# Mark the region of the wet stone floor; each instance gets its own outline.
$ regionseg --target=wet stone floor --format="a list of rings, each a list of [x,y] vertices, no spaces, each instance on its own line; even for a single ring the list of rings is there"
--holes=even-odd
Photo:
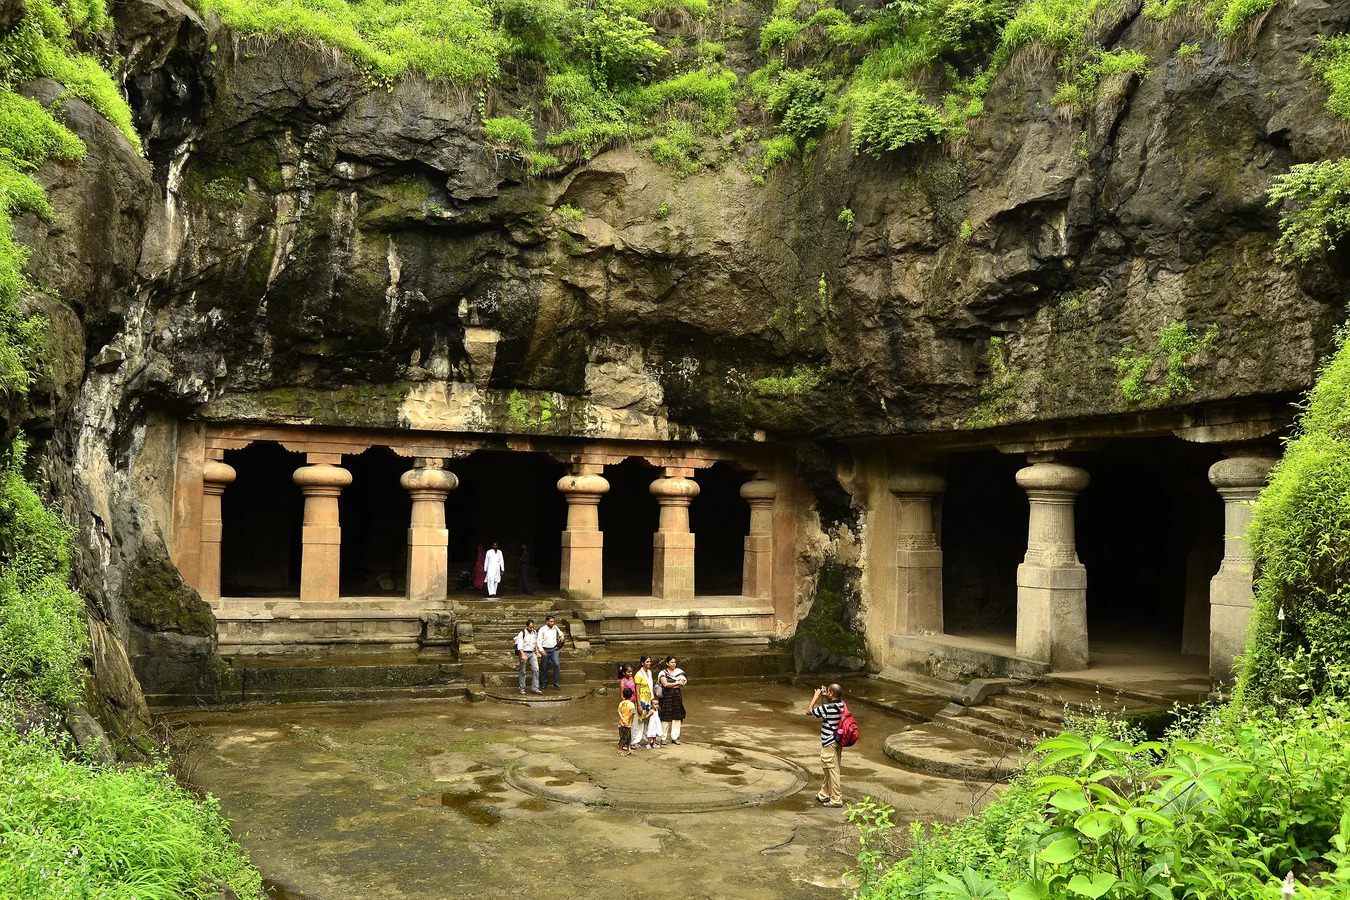
[[[813,799],[820,786],[818,722],[802,713],[811,691],[801,687],[756,683],[689,686],[683,744],[621,757],[616,754],[618,698],[613,691],[573,702],[532,705],[454,701],[332,704],[198,711],[173,717],[191,736],[186,764],[194,784],[214,795],[278,896],[322,900],[440,900],[444,898],[730,898],[774,900],[844,897],[857,841],[841,810],[820,808]],[[847,802],[869,796],[895,806],[900,821],[949,819],[969,811],[988,786],[906,773],[881,753],[885,737],[904,728],[904,721],[859,704],[855,710],[864,739],[844,754],[843,779]]]

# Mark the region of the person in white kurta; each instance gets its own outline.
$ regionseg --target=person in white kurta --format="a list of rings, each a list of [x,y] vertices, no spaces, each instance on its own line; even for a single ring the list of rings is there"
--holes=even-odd
[[[501,581],[505,566],[504,555],[495,541],[486,554],[484,563],[485,567],[485,581],[489,598],[495,598],[497,587]]]

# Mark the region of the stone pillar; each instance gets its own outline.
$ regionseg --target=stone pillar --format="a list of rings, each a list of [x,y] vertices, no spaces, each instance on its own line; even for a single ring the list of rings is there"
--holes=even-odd
[[[341,531],[339,519],[338,498],[343,488],[352,482],[351,473],[332,463],[340,462],[341,456],[334,454],[308,454],[308,465],[296,470],[292,478],[303,492],[305,499],[302,535],[300,601],[334,601],[339,597]]]
[[[693,479],[693,468],[666,467],[662,478],[654,480],[650,486],[650,491],[656,498],[660,507],[658,532],[654,535],[653,596],[669,600],[692,600],[694,596],[694,559],[695,537],[689,528],[689,505],[700,489]]]
[[[1224,555],[1217,574],[1210,580],[1210,628],[1209,651],[1211,680],[1218,683],[1232,680],[1234,658],[1244,649],[1253,597],[1252,564],[1246,533],[1252,517],[1252,505],[1265,485],[1270,469],[1277,461],[1274,457],[1259,453],[1235,455],[1215,463],[1209,470],[1209,480],[1218,490],[1224,501],[1225,519]]]
[[[1089,661],[1086,604],[1087,575],[1075,552],[1074,505],[1078,494],[1090,483],[1087,471],[1044,458],[1030,457],[1032,464],[1016,473],[1016,482],[1027,491],[1030,507],[1027,553],[1017,572],[1018,598],[1016,637],[1017,656],[1050,663],[1055,670],[1068,671],[1086,669]]]
[[[223,524],[221,510],[222,497],[225,487],[236,480],[236,472],[232,467],[220,460],[206,459],[203,470],[203,496],[200,559],[199,592],[207,603],[221,599],[221,545]]]
[[[577,464],[573,474],[564,475],[558,482],[558,489],[564,494],[568,504],[567,526],[562,534],[561,593],[566,599],[600,599],[603,594],[603,534],[599,528],[598,505],[602,497],[609,489],[609,482],[601,475],[602,465]]]
[[[742,595],[747,598],[762,600],[771,600],[773,595],[773,508],[778,486],[771,480],[757,478],[741,485],[740,494],[749,504],[751,513],[749,531],[745,540]]]
[[[943,633],[942,555],[933,526],[933,501],[946,489],[945,479],[931,472],[910,471],[896,474],[889,479],[888,487],[898,500],[896,560],[895,628],[901,634]]]
[[[449,532],[446,526],[445,503],[448,496],[458,485],[457,475],[443,469],[443,459],[417,458],[414,468],[401,475],[400,483],[411,494],[412,506],[410,526],[408,530],[407,588],[409,600],[422,602],[443,601],[447,598],[449,582],[448,563],[448,546]]]

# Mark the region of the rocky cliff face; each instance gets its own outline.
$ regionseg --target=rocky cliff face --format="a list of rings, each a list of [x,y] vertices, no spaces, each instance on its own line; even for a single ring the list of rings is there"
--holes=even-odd
[[[828,458],[818,444],[845,437],[986,427],[1249,396],[1291,394],[1306,387],[1346,303],[1345,258],[1312,272],[1275,259],[1277,212],[1266,207],[1264,189],[1292,163],[1342,153],[1346,138],[1298,62],[1321,34],[1350,28],[1350,6],[1321,0],[1282,3],[1245,47],[1206,44],[1198,62],[1172,53],[1182,38],[1128,10],[1114,31],[1114,47],[1144,49],[1160,62],[1148,77],[1117,80],[1088,111],[1067,118],[1048,103],[1055,77],[1028,56],[1002,73],[961,146],[904,150],[880,161],[854,156],[841,136],[760,181],[733,165],[682,178],[631,147],[609,150],[554,177],[533,179],[483,144],[475,96],[414,78],[375,88],[337,54],[311,46],[238,38],[174,0],[125,0],[115,7],[126,88],[148,151],[144,159],[79,99],[66,102],[65,119],[90,147],[86,161],[43,171],[58,219],[22,222],[19,238],[35,249],[29,268],[52,322],[52,372],[28,410],[8,413],[9,423],[53,434],[47,466],[88,540],[83,577],[121,642],[182,665],[163,677],[211,682],[210,615],[164,566],[174,418],[185,417],[646,437],[797,440],[807,462]],[[1166,374],[1158,337],[1176,322],[1203,336],[1182,359],[1192,388],[1164,399],[1146,392]],[[1145,355],[1142,398],[1127,399],[1113,358]],[[563,413],[544,421],[519,413],[545,398]],[[841,518],[837,484],[822,506]],[[59,85],[36,83],[32,92],[53,97]]]

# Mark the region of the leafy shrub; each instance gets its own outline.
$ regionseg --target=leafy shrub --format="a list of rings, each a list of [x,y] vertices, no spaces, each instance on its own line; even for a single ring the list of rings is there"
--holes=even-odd
[[[676,168],[681,175],[693,174],[702,168],[699,156],[701,143],[689,125],[682,122],[669,122],[662,135],[653,139],[650,149],[653,159],[660,164]]]
[[[241,899],[261,896],[261,877],[232,839],[214,798],[197,799],[179,787],[160,765],[119,771],[72,760],[73,751],[67,742],[36,731],[19,736],[0,711],[0,795],[4,836],[0,844],[0,880],[5,896],[35,900],[92,896],[107,900],[210,900],[228,886]]]
[[[634,98],[632,105],[636,114],[651,118],[663,112],[668,116],[688,116],[707,133],[721,133],[729,127],[735,114],[737,95],[737,77],[732,71],[718,67],[710,67],[689,71],[645,87]],[[696,118],[688,113],[684,109],[696,114]]]
[[[73,533],[55,510],[44,503],[22,473],[27,448],[21,437],[12,443],[0,466],[0,679],[24,682],[38,699],[59,707],[80,697],[88,638],[83,599],[69,587]]]
[[[1305,61],[1321,77],[1329,92],[1326,106],[1335,115],[1342,119],[1350,120],[1350,33],[1324,39]]]
[[[624,13],[608,14],[602,12],[588,19],[577,39],[578,46],[589,56],[595,73],[611,85],[634,80],[645,69],[655,65],[669,52],[651,38],[655,30],[647,23]]]
[[[885,82],[855,91],[852,98],[852,127],[851,144],[855,152],[864,152],[874,156],[943,135],[946,125],[938,109],[924,101],[913,88],[898,82]]]
[[[1281,237],[1278,246],[1281,253],[1300,262],[1309,263],[1320,257],[1323,252],[1334,249],[1340,239],[1350,228],[1350,157],[1295,165],[1287,173],[1277,176],[1268,192],[1271,207],[1285,202],[1289,206],[1280,218]]]
[[[826,86],[815,73],[808,71],[785,71],[769,94],[768,107],[771,113],[779,119],[779,126],[783,131],[803,140],[826,126],[830,113],[829,95]]]
[[[1114,76],[1129,73],[1147,75],[1149,60],[1146,54],[1131,50],[1117,50],[1106,52],[1094,48],[1089,54],[1088,60],[1076,69],[1071,80],[1060,83],[1051,103],[1083,107],[1095,96],[1102,81]]]
[[[534,146],[534,136],[531,124],[512,117],[484,118],[483,125],[484,138],[495,144],[519,150],[523,150]]]
[[[1350,375],[1350,345],[1342,333],[1338,351],[1323,370],[1300,415],[1294,435],[1255,506],[1249,537],[1256,567],[1251,633],[1235,694],[1247,703],[1262,703],[1287,691],[1276,679],[1280,659],[1313,647],[1330,659],[1350,660]]]
[[[1301,896],[1327,900],[1343,897],[1350,882],[1350,817],[1343,802],[1350,784],[1350,705],[1344,700],[1345,678],[1341,673],[1335,689],[1307,706],[1245,712],[1234,706],[1210,711],[1161,742],[1143,742],[1109,727],[1071,731],[1042,743],[1027,770],[1003,795],[976,814],[945,828],[915,829],[911,856],[880,875],[863,873],[861,898],[895,900],[926,895],[1007,900],[1202,898],[1253,900],[1277,896],[1283,873],[1316,862],[1321,875],[1298,889]]]
[[[1193,388],[1189,375],[1189,362],[1192,357],[1212,347],[1218,333],[1217,326],[1211,326],[1203,331],[1193,331],[1186,322],[1172,321],[1158,330],[1156,348],[1148,350],[1140,350],[1127,345],[1112,361],[1118,371],[1120,392],[1127,402],[1138,403],[1147,399],[1161,404],[1188,394]],[[1148,386],[1151,374],[1160,358],[1164,363],[1162,382]]]
[[[497,7],[501,32],[504,39],[503,51],[554,65],[562,64],[562,37],[571,26],[569,10],[561,0],[499,0]]]
[[[563,219],[574,222],[579,223],[584,220],[585,212],[582,208],[569,204],[564,203],[555,208],[554,212]]]
[[[797,157],[801,154],[801,149],[796,138],[790,134],[782,134],[762,141],[763,151],[761,162],[763,171],[767,171],[781,163]]]

